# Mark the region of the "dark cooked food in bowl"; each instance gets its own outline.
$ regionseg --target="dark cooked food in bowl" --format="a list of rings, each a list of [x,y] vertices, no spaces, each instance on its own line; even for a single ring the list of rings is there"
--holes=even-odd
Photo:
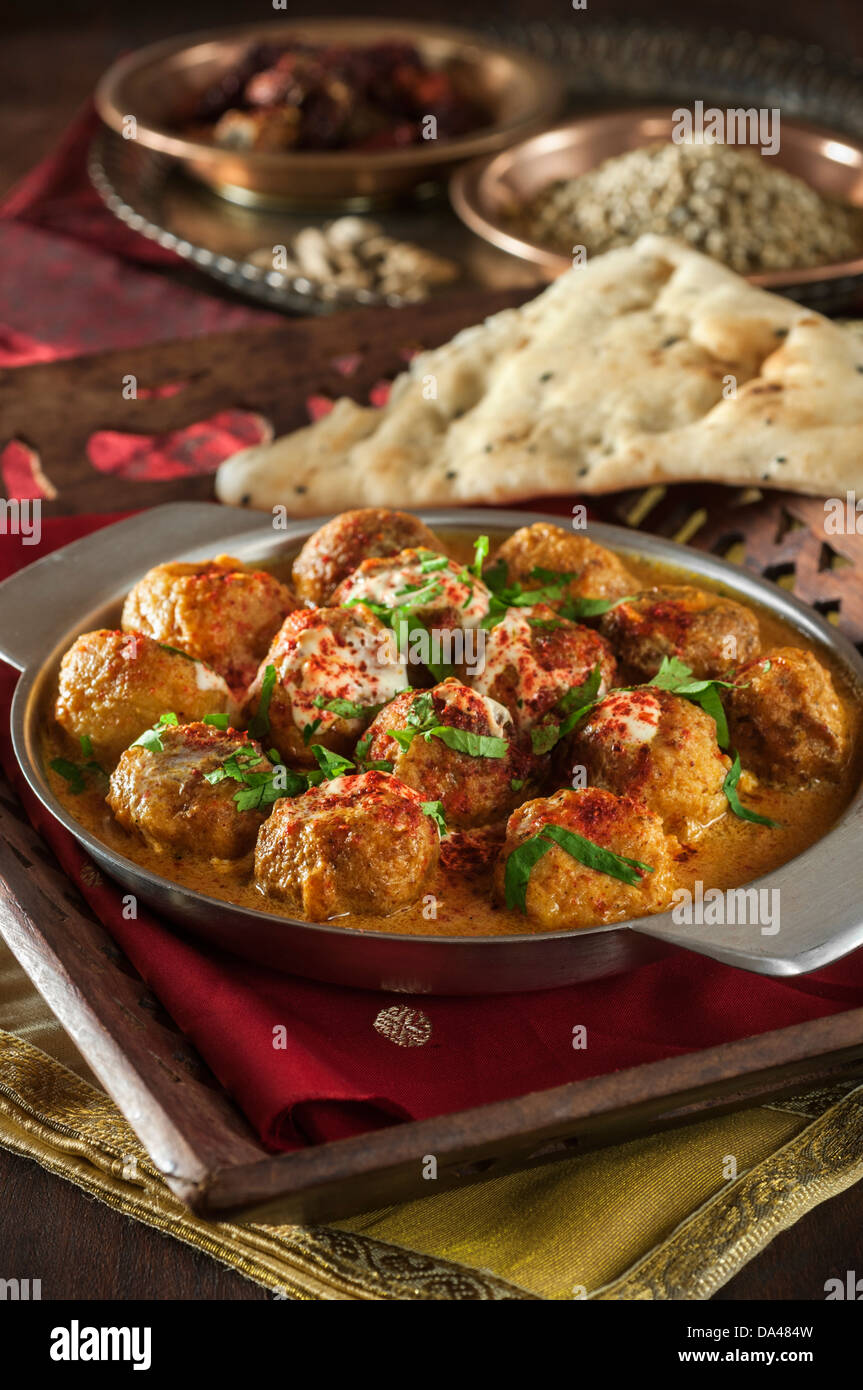
[[[491,116],[464,85],[455,67],[431,67],[413,43],[391,40],[364,46],[337,44],[316,45],[300,41],[255,46],[205,94],[185,133],[231,149],[270,151],[382,151],[420,145],[427,140],[446,140],[469,134],[490,123]]]

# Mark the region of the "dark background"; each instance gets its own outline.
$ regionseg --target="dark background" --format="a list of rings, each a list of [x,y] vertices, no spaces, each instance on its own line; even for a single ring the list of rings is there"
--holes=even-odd
[[[672,0],[649,3],[589,0],[587,10],[573,11],[570,0],[500,0],[495,6],[440,0],[424,11],[404,0],[377,0],[371,5],[308,0],[277,12],[267,0],[244,4],[239,0],[106,0],[96,4],[79,0],[0,0],[0,195],[51,149],[72,117],[85,104],[101,72],[123,51],[178,33],[252,21],[333,14],[424,17],[434,21],[465,24],[511,20],[601,25],[629,19],[653,26],[673,24],[702,30],[743,31],[794,39],[860,62],[863,82],[863,0],[723,0],[722,5]],[[41,1271],[44,1298],[268,1298],[266,1292],[174,1240],[167,1240],[103,1206],[24,1160],[0,1150],[0,1275]],[[821,1206],[780,1237],[717,1295],[721,1299],[824,1299],[824,1280],[860,1265],[863,1222],[863,1183]]]
[[[123,51],[178,33],[272,18],[337,15],[401,16],[462,24],[509,20],[566,22],[582,25],[633,19],[652,25],[675,24],[701,29],[744,30],[800,40],[863,62],[863,7],[860,0],[722,0],[721,5],[697,0],[587,0],[587,10],[573,12],[571,0],[500,0],[492,6],[485,0],[439,0],[425,9],[403,0],[373,0],[369,3],[332,3],[327,0],[290,0],[287,11],[274,11],[268,0],[101,0],[0,0],[0,194],[50,149],[60,131],[87,98],[102,71]]]

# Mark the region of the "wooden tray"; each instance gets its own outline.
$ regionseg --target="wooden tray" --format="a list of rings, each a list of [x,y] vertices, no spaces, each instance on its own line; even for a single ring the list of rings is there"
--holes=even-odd
[[[132,1125],[175,1192],[202,1215],[318,1221],[429,1193],[421,1174],[423,1154],[436,1154],[439,1191],[850,1077],[863,1075],[863,1009],[463,1112],[275,1157],[266,1151],[189,1043],[183,1038],[34,832],[9,786],[0,786],[0,932]],[[15,436],[35,447],[57,492],[45,514],[124,509],[213,494],[210,476],[156,483],[106,479],[92,470],[83,448],[91,431],[108,427],[143,433],[179,428],[230,404],[260,410],[279,431],[305,423],[307,396],[349,394],[366,401],[373,383],[401,369],[400,349],[432,345],[518,296],[470,295],[411,310],[371,311],[240,334],[118,352],[10,372],[0,379],[0,446]],[[597,517],[647,528],[726,555],[787,585],[834,620],[852,641],[863,647],[863,536],[826,536],[821,502],[785,494],[707,487],[675,487],[590,500]],[[189,384],[175,396],[124,402],[120,383],[129,372],[149,386],[182,380]],[[354,352],[361,361],[346,379],[333,360]]]

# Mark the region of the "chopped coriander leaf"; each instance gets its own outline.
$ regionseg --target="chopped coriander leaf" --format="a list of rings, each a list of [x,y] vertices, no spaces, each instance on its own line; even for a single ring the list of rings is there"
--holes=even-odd
[[[723,782],[723,791],[728,801],[732,812],[740,819],[771,828],[781,828],[781,823],[764,816],[744,806],[740,801],[737,791],[737,787],[742,771],[739,754],[735,753],[734,761]]]
[[[422,646],[431,649],[433,640],[426,625],[414,612],[411,606],[399,606],[389,613],[390,625],[395,633],[397,646],[401,655],[409,657],[413,637],[417,634],[425,634],[428,641],[423,640]],[[427,667],[436,681],[440,682],[455,674],[452,666],[427,662]]]
[[[696,679],[691,668],[683,661],[675,657],[663,657],[660,668],[649,684],[687,699],[701,707],[713,717],[717,731],[717,741],[720,747],[727,748],[729,740],[729,732],[725,713],[718,692],[720,688],[732,688],[736,682],[716,679]]]
[[[558,630],[565,625],[565,619],[559,616],[551,619],[544,619],[532,617],[527,619],[530,626],[535,629],[542,632],[552,632]]]
[[[172,712],[162,713],[156,724],[150,729],[146,730],[130,745],[131,747],[140,746],[151,752],[164,752],[164,746],[159,735],[159,730],[165,727],[178,725],[178,716]]]
[[[85,757],[92,757],[93,751],[92,738],[87,734],[80,736],[80,743],[82,752]]]
[[[222,731],[229,729],[229,716],[225,713],[217,713],[206,714],[203,719],[203,723],[214,727]]]
[[[356,771],[353,761],[333,752],[316,743],[311,749],[321,770],[327,779],[333,779],[348,773]]]
[[[281,756],[278,749],[270,748],[267,753],[269,760],[275,764],[280,764],[281,760]]]
[[[495,563],[484,570],[481,577],[489,590],[494,594],[500,593],[507,585],[508,571],[505,561],[498,559]]]
[[[430,720],[433,725],[437,718],[433,698],[429,692],[422,692],[413,701],[407,715],[407,721],[409,725],[417,729],[428,726]]]
[[[551,570],[540,566],[536,566],[531,569],[529,577],[543,584],[563,589],[572,581],[578,577],[578,572],[565,572]]]
[[[241,782],[245,782],[250,774],[252,769],[260,765],[264,760],[262,755],[251,745],[245,744],[237,748],[218,766],[210,772],[204,774],[204,780],[210,784],[214,785],[228,778]],[[269,776],[269,772],[262,775]]]
[[[339,697],[328,699],[320,695],[314,698],[313,704],[316,708],[325,710],[345,719],[356,719],[363,718],[367,715],[372,717],[384,706],[380,704],[363,705],[347,699]]]
[[[248,730],[250,737],[260,738],[270,732],[269,709],[272,696],[276,681],[276,669],[274,665],[268,664],[265,669],[259,696],[257,712],[249,724]]]
[[[388,729],[387,734],[395,739],[403,751],[407,751],[410,747],[414,737],[418,731],[414,729]]]
[[[510,910],[517,909],[526,913],[526,895],[531,873],[535,865],[552,847],[551,841],[536,835],[518,845],[509,856],[506,863],[504,884],[506,907]]]
[[[439,581],[434,580],[423,584],[407,585],[395,591],[395,597],[400,599],[404,598],[409,599],[409,604],[393,605],[399,607],[408,607],[414,609],[422,608],[435,599],[439,598],[443,593],[443,588]]]
[[[419,567],[422,574],[433,573],[447,568],[449,564],[449,560],[447,556],[424,551],[420,552],[423,556]]]
[[[526,892],[533,867],[554,843],[587,868],[606,874],[632,886],[640,884],[645,873],[653,872],[652,866],[615,853],[564,827],[548,823],[537,834],[516,847],[507,860],[505,875],[505,894],[507,908],[526,912]]]
[[[355,754],[358,760],[365,758],[370,748],[373,736],[369,733],[361,740],[356,744]]]
[[[362,597],[355,597],[346,601],[342,607],[365,606],[381,621],[387,626],[392,626],[393,609],[381,603]]]
[[[677,657],[664,656],[657,672],[648,683],[662,689],[674,690],[677,686],[693,679],[693,671],[687,664]]]
[[[440,837],[443,838],[447,833],[447,827],[442,803],[440,800],[421,802],[421,808],[424,814],[428,816],[436,824]]]
[[[482,579],[483,563],[489,553],[490,546],[489,537],[486,535],[479,535],[475,543],[474,556],[473,561],[469,568],[472,575],[478,579]]]
[[[554,707],[556,713],[565,717],[558,722],[543,723],[531,730],[532,751],[539,756],[546,753],[573,730],[578,722],[597,702],[602,682],[601,664],[597,662],[590,675],[580,686],[573,687],[561,696]]]
[[[511,789],[516,792],[522,789],[525,784],[525,779],[513,778],[510,783]]]
[[[192,657],[189,653],[185,652],[180,649],[165,643],[159,643],[158,645],[164,650],[184,658],[189,661],[196,661],[196,658]]]
[[[86,780],[81,769],[76,764],[65,758],[58,758],[50,761],[50,767],[69,784],[69,789],[72,794],[78,795],[86,789]]]
[[[509,747],[508,741],[501,737],[476,734],[472,732],[443,725],[439,725],[421,735],[428,741],[433,736],[455,751],[463,752],[472,757],[482,757],[494,759],[501,759],[506,757]]]
[[[362,763],[362,770],[365,771],[375,770],[389,773],[393,772],[394,766],[393,761],[386,759],[374,760]]]
[[[306,724],[302,730],[302,736],[304,744],[308,745],[310,741],[323,721],[319,718]]]
[[[587,678],[581,685],[573,687],[562,695],[555,706],[563,714],[567,714],[574,710],[583,708],[597,698],[602,684],[602,674],[601,665],[598,661]]]
[[[432,696],[426,691],[415,698],[407,715],[408,728],[386,730],[404,751],[408,750],[415,736],[422,735],[427,741],[432,737],[438,738],[449,748],[476,757],[502,758],[506,756],[509,745],[506,739],[493,736],[482,735],[444,725],[439,723]]]
[[[585,597],[576,597],[568,599],[561,609],[562,615],[574,621],[592,617],[599,616],[632,599],[632,595],[614,599],[608,599]]]
[[[551,723],[537,726],[531,729],[530,735],[532,752],[538,756],[543,755],[551,750],[561,740],[561,724]]]

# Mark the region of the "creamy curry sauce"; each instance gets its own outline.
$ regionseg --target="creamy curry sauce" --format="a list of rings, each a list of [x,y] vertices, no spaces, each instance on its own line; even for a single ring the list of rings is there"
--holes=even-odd
[[[676,861],[676,885],[691,890],[699,879],[707,887],[723,890],[749,883],[798,855],[828,832],[850,800],[861,779],[861,697],[831,654],[760,606],[748,604],[759,620],[762,647],[791,646],[811,650],[830,671],[839,697],[848,716],[854,750],[841,781],[800,790],[779,790],[762,786],[743,794],[747,806],[781,823],[775,830],[738,819],[729,811],[705,831],[695,845],[684,849]],[[486,830],[451,833],[443,843],[440,865],[425,891],[436,899],[436,919],[423,916],[423,900],[387,917],[346,914],[333,920],[339,925],[357,930],[389,931],[403,935],[475,936],[518,935],[542,930],[522,914],[495,905],[491,900],[492,868],[504,836],[505,822]],[[117,825],[98,788],[73,795],[66,781],[49,769],[51,788],[69,813],[79,824],[111,849],[157,875],[204,895],[246,908],[289,916],[254,883],[251,857],[232,865],[177,857],[151,850]],[[627,556],[626,564],[646,586],[674,583],[725,592],[700,576]],[[43,753],[46,768],[54,757],[69,755],[69,746],[50,713],[45,711]],[[474,537],[446,534],[447,549],[460,561],[472,558]],[[289,580],[289,557],[279,564],[260,565]],[[728,590],[728,595],[745,604],[746,600]]]

